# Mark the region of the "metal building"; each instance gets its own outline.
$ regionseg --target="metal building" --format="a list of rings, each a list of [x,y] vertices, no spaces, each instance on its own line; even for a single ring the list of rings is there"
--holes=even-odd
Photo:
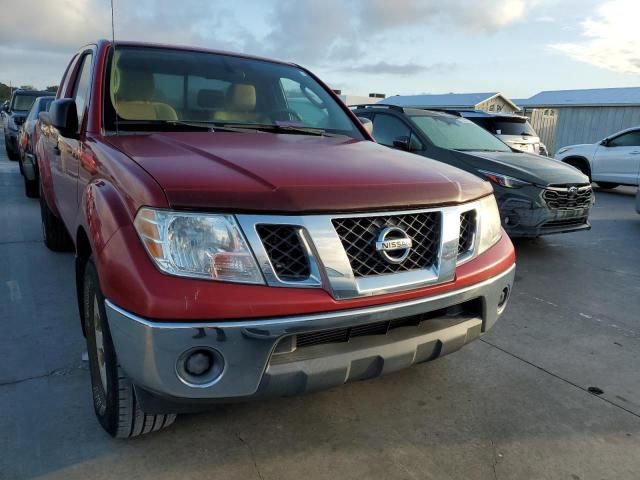
[[[615,88],[549,91],[543,91],[527,99],[514,99],[515,103],[521,107],[551,154],[568,145],[597,142],[611,134],[627,128],[640,125],[640,86],[630,88]]]
[[[514,102],[500,92],[490,92],[486,93],[460,93],[438,94],[404,95],[397,95],[388,97],[378,103],[406,107],[467,109],[482,110],[490,112],[513,113],[517,112],[518,108]]]

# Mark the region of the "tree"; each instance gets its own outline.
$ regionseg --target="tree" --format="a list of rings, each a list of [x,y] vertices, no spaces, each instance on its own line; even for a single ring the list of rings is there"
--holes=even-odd
[[[21,85],[19,88],[23,90],[35,90],[35,87],[32,85]]]
[[[56,85],[52,86],[47,86],[46,89],[47,92],[53,92],[53,93],[57,92],[58,88],[58,86]]]

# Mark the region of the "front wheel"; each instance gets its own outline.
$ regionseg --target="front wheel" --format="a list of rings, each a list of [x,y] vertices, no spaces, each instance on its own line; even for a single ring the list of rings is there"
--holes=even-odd
[[[615,188],[619,186],[619,184],[608,182],[596,182],[596,185],[603,189],[611,189]]]
[[[106,432],[117,438],[128,438],[160,430],[171,425],[176,419],[176,414],[146,414],[141,410],[136,398],[133,385],[119,365],[109,328],[104,305],[104,298],[101,291],[95,266],[90,259],[85,267],[84,283],[83,308],[91,381],[92,396],[96,417]]]

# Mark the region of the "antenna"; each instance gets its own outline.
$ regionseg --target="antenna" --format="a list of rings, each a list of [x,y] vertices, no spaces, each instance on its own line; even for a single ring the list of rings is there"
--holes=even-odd
[[[111,12],[111,18],[112,40],[112,50],[113,48],[112,56],[111,69],[115,68],[114,59],[115,61],[115,50],[116,46],[115,41],[114,13],[114,0],[110,0]],[[118,117],[117,106],[118,102],[117,97],[117,90],[114,93],[115,106],[114,104],[115,116],[115,124],[116,136],[119,133],[118,128]]]

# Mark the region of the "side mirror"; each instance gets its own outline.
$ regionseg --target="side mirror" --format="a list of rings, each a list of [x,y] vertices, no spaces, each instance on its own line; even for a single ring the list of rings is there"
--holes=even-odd
[[[372,136],[373,136],[373,123],[369,118],[363,117],[358,117],[358,119],[361,123],[366,131]]]
[[[611,139],[606,138],[604,139],[599,143],[602,145],[606,147],[607,146],[609,146],[610,140]]]
[[[400,137],[396,137],[393,141],[393,147],[401,150],[410,151],[411,149],[411,144],[410,137],[408,136],[398,136]]]
[[[48,116],[52,125],[59,130],[60,135],[67,137],[73,137],[77,135],[78,131],[78,121],[76,105],[74,100],[69,98],[65,98],[54,101],[51,105]]]
[[[7,114],[9,111],[9,106],[8,104],[4,104],[2,107],[2,111],[6,112]]]

